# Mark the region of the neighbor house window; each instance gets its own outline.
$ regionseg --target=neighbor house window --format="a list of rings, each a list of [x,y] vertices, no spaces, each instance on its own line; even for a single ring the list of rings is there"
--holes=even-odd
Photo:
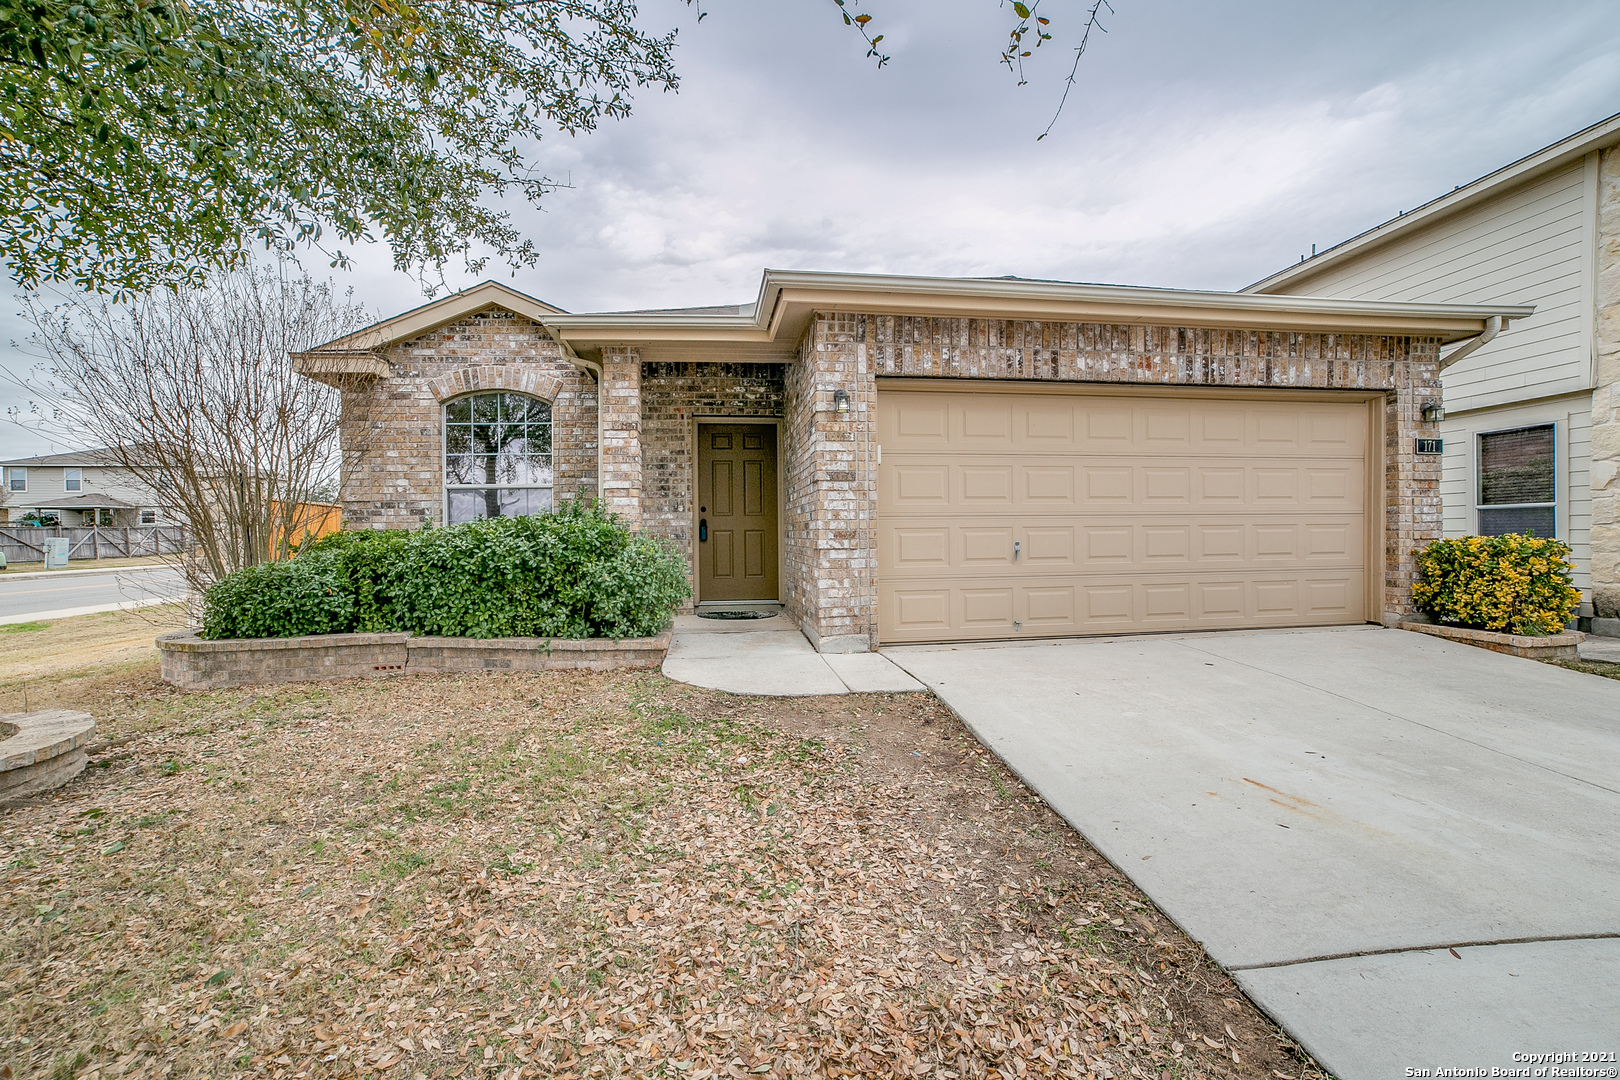
[[[447,522],[451,524],[483,518],[536,514],[551,508],[553,479],[551,408],[548,402],[519,393],[493,392],[462,397],[445,405]]]
[[[139,521],[141,525],[155,525],[157,521],[157,511],[154,509],[141,509],[139,516]]]
[[[64,470],[64,484],[66,492],[82,492],[82,469],[76,468],[69,468]]]
[[[7,472],[9,490],[17,492],[25,492],[27,488],[27,469],[20,467],[10,467]]]
[[[1556,535],[1556,510],[1555,427],[1551,424],[1479,434],[1479,457],[1478,530],[1481,535],[1531,534],[1549,539]]]

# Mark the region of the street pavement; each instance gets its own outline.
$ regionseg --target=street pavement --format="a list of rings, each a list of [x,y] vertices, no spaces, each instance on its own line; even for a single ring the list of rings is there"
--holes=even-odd
[[[1341,1080],[1387,1080],[1417,1068],[1519,1068],[1513,1054],[1620,1049],[1620,682],[1406,631],[1348,628],[885,649],[883,653],[935,692],[1030,785],[1231,973],[1251,996]]]
[[[184,578],[178,570],[165,566],[150,567],[128,567],[88,573],[54,572],[17,577],[0,574],[0,623],[12,623],[129,608],[185,599]]]

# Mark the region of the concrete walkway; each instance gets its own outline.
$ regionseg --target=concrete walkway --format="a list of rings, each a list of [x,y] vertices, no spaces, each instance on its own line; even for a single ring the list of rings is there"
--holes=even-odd
[[[671,644],[662,669],[666,677],[681,682],[735,693],[768,696],[801,696],[875,692],[921,692],[924,687],[880,654],[822,654],[815,651],[798,628],[779,613],[769,618],[745,621],[712,620],[693,615],[676,617]]]
[[[1584,660],[1620,663],[1620,638],[1589,635],[1578,647],[1579,657]]]
[[[936,692],[1039,793],[1236,977],[1246,991],[1335,1074],[1345,1080],[1386,1080],[1414,1066],[1514,1067],[1513,1053],[1620,1046],[1620,682],[1399,630],[1355,629],[895,648],[886,654]]]

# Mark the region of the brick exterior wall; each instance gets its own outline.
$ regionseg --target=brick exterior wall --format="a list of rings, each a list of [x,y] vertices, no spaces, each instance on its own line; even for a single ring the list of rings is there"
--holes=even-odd
[[[1385,499],[1384,620],[1392,623],[1411,613],[1410,586],[1415,572],[1411,550],[1441,535],[1440,459],[1415,454],[1414,439],[1435,434],[1419,417],[1423,400],[1438,400],[1438,340],[1398,336],[1300,333],[824,313],[815,319],[787,376],[783,466],[788,472],[786,596],[789,613],[813,640],[841,649],[876,640],[876,537],[875,378],[885,376],[1005,379],[1162,385],[1368,390],[1385,392]],[[832,392],[840,387],[851,395],[851,412],[841,420],[831,410]]]
[[[695,500],[696,470],[694,434],[697,417],[776,418],[783,416],[783,365],[730,363],[644,363],[641,372],[641,522],[648,531],[674,541],[694,568],[692,525]],[[779,469],[786,458],[779,444]]]
[[[602,357],[603,374],[600,398],[600,493],[605,506],[635,528],[639,528],[642,493],[641,403],[641,361],[635,348],[603,348]]]
[[[341,439],[344,458],[343,511],[347,528],[418,528],[428,520],[443,524],[443,399],[477,389],[505,389],[531,393],[552,401],[555,495],[562,498],[596,494],[596,388],[593,380],[562,359],[561,349],[537,323],[493,307],[385,350],[384,357],[394,370],[391,376],[344,394]]]
[[[1412,549],[1440,535],[1439,458],[1414,454],[1414,438],[1436,434],[1419,420],[1421,402],[1438,398],[1438,341],[1423,338],[821,313],[811,322],[792,364],[647,363],[630,347],[604,348],[600,419],[596,383],[567,363],[541,326],[492,308],[387,351],[395,374],[345,398],[344,448],[349,464],[343,504],[349,527],[410,527],[442,518],[442,400],[473,389],[516,389],[552,398],[558,495],[597,491],[597,443],[601,439],[601,495],[612,510],[676,544],[691,557],[697,417],[780,417],[777,458],[784,492],[782,590],[789,616],[824,650],[861,651],[877,644],[875,379],[888,376],[1169,385],[1363,390],[1385,394],[1385,500],[1384,618],[1392,622],[1411,612]],[[1613,345],[1620,258],[1612,228],[1605,254],[1609,369],[1620,363]],[[840,388],[850,395],[850,412],[837,414],[833,396]],[[1620,434],[1619,402],[1609,396],[1611,430]],[[1601,441],[1594,429],[1594,509]],[[1620,435],[1614,435],[1611,460],[1620,461]],[[1620,190],[1611,171],[1604,191]]]
[[[867,651],[876,646],[876,576],[877,572],[875,418],[876,385],[867,347],[861,336],[869,320],[848,314],[816,317],[800,345],[798,360],[787,370],[783,432],[779,466],[785,477],[783,594],[788,617],[799,624],[814,645],[824,651]],[[835,411],[833,396],[841,388],[850,395],[850,411],[842,416]]]
[[[1590,532],[1594,615],[1604,619],[1620,619],[1620,147],[1612,147],[1602,153],[1599,171],[1597,256],[1595,308],[1596,348],[1596,375],[1592,403],[1591,462],[1592,523]]]

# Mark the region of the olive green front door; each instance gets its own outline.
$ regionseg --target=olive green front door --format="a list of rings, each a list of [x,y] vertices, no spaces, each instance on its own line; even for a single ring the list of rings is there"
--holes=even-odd
[[[698,532],[699,602],[775,600],[779,599],[776,452],[776,426],[756,424],[703,424],[698,426],[699,519]]]

